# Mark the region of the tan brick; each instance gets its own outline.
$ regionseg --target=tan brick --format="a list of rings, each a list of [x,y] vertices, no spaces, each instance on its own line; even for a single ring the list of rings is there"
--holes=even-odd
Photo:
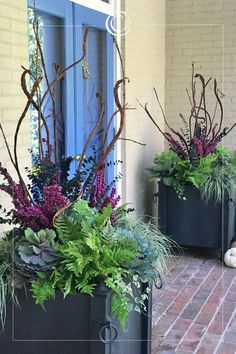
[[[166,54],[167,59],[166,64],[165,109],[167,117],[169,116],[172,124],[179,129],[180,121],[176,119],[178,110],[187,111],[188,103],[177,91],[182,92],[182,82],[177,82],[180,77],[186,80],[184,85],[188,87],[190,78],[188,68],[190,58],[193,58],[196,64],[202,72],[217,78],[220,86],[222,78],[222,74],[224,74],[225,82],[222,86],[227,97],[225,100],[225,123],[233,122],[235,118],[233,113],[236,105],[236,92],[233,83],[235,82],[236,70],[236,59],[235,20],[236,2],[228,0],[218,0],[214,1],[206,0],[192,0],[189,3],[184,0],[166,0],[166,7],[167,19]],[[225,139],[225,144],[232,149],[236,149],[236,139],[232,138]],[[201,26],[179,27],[181,26],[171,27],[172,23],[178,24],[191,23]],[[175,52],[182,50],[183,54],[181,60],[176,57]],[[210,102],[209,107],[213,107],[213,102]]]
[[[123,200],[127,200],[133,201],[138,214],[145,212],[142,201],[146,193],[151,197],[153,186],[147,182],[147,175],[143,174],[140,179],[136,180],[140,170],[139,166],[146,166],[151,165],[155,152],[164,149],[163,140],[153,127],[148,118],[136,103],[137,96],[141,102],[149,102],[149,107],[155,116],[160,116],[153,93],[152,87],[157,86],[161,101],[164,105],[165,56],[165,31],[168,30],[170,35],[172,30],[156,25],[165,23],[165,0],[159,0],[148,2],[148,6],[143,6],[142,1],[128,0],[126,4],[125,10],[132,19],[132,29],[125,38],[125,46],[126,56],[125,60],[126,70],[131,80],[130,84],[127,88],[127,99],[130,104],[137,107],[137,111],[128,111],[127,118],[126,137],[135,137],[139,140],[147,143],[147,131],[148,133],[148,148],[140,149],[128,142],[122,143],[122,154],[126,154],[126,164],[127,168],[123,180]],[[177,56],[182,57],[181,49]],[[142,24],[154,24],[146,27]],[[137,48],[139,48],[139,54],[137,57]],[[145,184],[148,190],[145,191]],[[164,119],[160,118],[161,122]]]
[[[12,55],[12,46],[10,42],[6,43],[1,43],[0,46],[0,55],[3,55],[11,57]]]
[[[0,109],[11,106],[13,101],[13,98],[10,96],[6,97],[8,96],[0,96]]]
[[[11,27],[11,20],[10,18],[6,18],[1,16],[2,13],[0,11],[0,28],[3,29],[10,29]]]
[[[13,147],[13,136],[18,118],[23,110],[25,103],[25,98],[20,86],[21,65],[28,63],[28,51],[27,28],[27,9],[25,0],[0,0],[0,121],[3,126],[11,148]],[[19,143],[23,147],[20,156],[20,165],[25,166],[30,164],[30,158],[27,152],[28,144],[30,136],[29,121],[27,117],[21,128],[19,139]],[[9,170],[12,174],[13,170],[2,137],[0,140],[0,160]],[[4,206],[10,206],[9,199],[1,193],[0,196],[0,204],[4,204]],[[4,229],[1,227],[0,232]]]

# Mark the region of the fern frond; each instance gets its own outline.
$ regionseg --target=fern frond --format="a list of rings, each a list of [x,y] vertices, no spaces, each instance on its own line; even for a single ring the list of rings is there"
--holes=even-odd
[[[140,256],[140,254],[137,250],[137,243],[133,240],[118,240],[118,243],[116,247],[115,246],[112,252],[113,258],[119,264],[128,264],[132,262]]]
[[[68,213],[64,213],[58,217],[55,222],[56,229],[58,233],[59,237],[62,241],[66,241],[79,239],[81,232],[81,224],[74,216],[73,218],[73,213],[69,215],[66,214]]]
[[[64,298],[68,295],[72,293],[72,282],[73,278],[71,274],[67,280],[66,279],[65,285],[63,290]]]
[[[104,208],[98,213],[96,214],[95,219],[96,226],[101,227],[103,227],[110,219],[110,217],[112,213],[112,206],[110,202],[109,205]]]

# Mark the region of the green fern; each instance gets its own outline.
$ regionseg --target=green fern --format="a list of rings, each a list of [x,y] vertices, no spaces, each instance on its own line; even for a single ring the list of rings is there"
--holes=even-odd
[[[45,301],[51,299],[55,299],[55,289],[52,285],[52,283],[47,277],[47,281],[45,278],[46,281],[32,281],[31,284],[31,290],[36,303],[42,306],[44,305]]]
[[[65,297],[71,293],[72,291],[72,284],[73,278],[72,273],[69,278],[66,280],[65,285],[63,291],[64,297]]]
[[[156,156],[154,159],[154,165],[148,169],[152,179],[155,178],[162,180],[165,185],[174,189],[179,197],[184,199],[185,187],[189,184],[195,186],[200,192],[202,199],[206,202],[212,200],[215,202],[220,202],[223,197],[228,197],[232,190],[236,188],[236,155],[231,153],[222,146],[218,146],[214,152],[206,156],[191,160],[187,158],[183,159],[177,156],[177,154],[172,151],[168,151]]]
[[[80,235],[81,231],[81,223],[71,215],[69,215],[66,213],[64,213],[57,218],[55,222],[55,225],[61,240],[71,240],[78,239]]]
[[[57,246],[57,251],[63,261],[49,274],[40,275],[39,281],[32,282],[32,290],[36,303],[43,304],[47,299],[54,298],[56,289],[62,292],[65,296],[79,292],[92,295],[96,286],[96,279],[103,274],[105,278],[105,283],[113,292],[112,306],[114,315],[118,317],[124,328],[128,312],[134,310],[139,311],[144,305],[143,293],[137,295],[137,291],[141,286],[141,282],[151,279],[150,273],[155,274],[154,268],[158,261],[161,262],[157,271],[161,271],[162,263],[164,263],[169,251],[167,239],[155,230],[152,225],[120,217],[115,225],[111,225],[110,218],[112,210],[110,205],[99,212],[94,209],[90,210],[86,202],[82,201],[77,203],[63,214],[56,223],[56,229],[61,243]],[[146,242],[152,249],[145,253],[142,247]]]
[[[165,177],[163,176],[171,175],[173,171],[174,171],[179,160],[179,158],[177,154],[173,151],[169,150],[170,151],[166,151],[159,155],[156,155],[153,162],[153,166],[147,169],[149,172],[151,179],[160,178]]]
[[[140,254],[137,250],[136,252],[137,246],[137,245],[135,241],[123,242],[121,241],[115,246],[111,253],[113,261],[117,264],[126,265],[130,264],[136,259],[140,256]],[[122,248],[125,246],[127,248]],[[135,249],[135,252],[131,252],[134,251]]]
[[[111,202],[109,205],[101,210],[101,212],[97,213],[95,217],[95,223],[97,227],[102,227],[106,225],[106,224],[109,220],[112,213],[112,207]]]

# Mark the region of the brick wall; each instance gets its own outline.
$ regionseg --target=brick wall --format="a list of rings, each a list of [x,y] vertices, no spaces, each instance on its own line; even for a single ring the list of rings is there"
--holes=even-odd
[[[153,92],[153,86],[157,87],[159,91],[161,101],[164,105],[165,56],[165,0],[157,0],[146,3],[142,1],[130,0],[126,2],[125,10],[130,19],[130,31],[125,37],[125,59],[126,73],[130,79],[127,89],[127,101],[131,106],[136,108],[136,110],[127,112],[126,123],[126,137],[148,144],[144,147],[130,142],[122,142],[123,155],[126,162],[125,167],[125,175],[123,179],[123,190],[125,194],[124,200],[134,204],[138,214],[156,214],[152,209],[153,205],[152,200],[152,195],[156,188],[156,183],[152,184],[149,182],[145,168],[151,165],[155,153],[163,149],[163,140],[157,132],[137,102],[137,98],[143,103],[148,102],[150,110],[157,116],[158,111]]]
[[[188,116],[189,112],[189,104],[185,89],[186,87],[190,88],[191,78],[191,63],[195,60],[195,69],[208,77],[212,76],[216,78],[220,87],[226,96],[224,99],[224,126],[230,126],[236,119],[236,38],[235,34],[236,24],[236,0],[166,0],[166,75],[165,98],[165,106],[166,114],[174,127],[179,127],[181,121],[178,117],[179,111]],[[230,136],[225,139],[224,144],[232,150],[236,149],[235,131]],[[214,100],[211,95],[209,98],[209,106],[212,110]]]
[[[22,72],[21,65],[28,66],[28,53],[27,30],[27,21],[26,0],[0,0],[0,121],[4,128],[11,147],[13,146],[13,139],[16,123],[24,107],[26,101],[20,87],[20,77]],[[29,156],[27,150],[29,146],[29,120],[26,118],[21,130],[19,141],[20,151],[19,160],[22,168],[29,164]],[[5,167],[6,165],[12,174],[13,170],[4,145],[2,136],[0,136],[0,160]],[[0,203],[6,206],[10,206],[9,200],[0,193]],[[0,227],[0,233],[4,228]]]

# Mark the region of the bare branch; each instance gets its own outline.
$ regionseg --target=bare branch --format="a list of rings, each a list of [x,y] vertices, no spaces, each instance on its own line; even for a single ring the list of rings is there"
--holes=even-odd
[[[104,136],[102,147],[102,151],[103,151],[106,144],[106,143],[108,136],[109,131],[112,123],[115,117],[119,112],[119,110],[116,110],[112,115],[110,118],[105,131]]]
[[[76,66],[80,63],[82,62],[86,55],[87,49],[87,38],[89,30],[89,28],[87,28],[84,34],[83,43],[83,53],[80,59],[79,59],[65,68],[56,76],[50,84],[49,82],[49,86],[47,89],[44,93],[41,99],[39,106],[38,115],[40,121],[40,119],[42,111],[42,107],[44,103],[45,100],[50,92],[51,88],[61,79],[62,79],[66,72]]]
[[[120,136],[119,140],[125,141],[129,141],[142,146],[146,146],[148,144],[142,143],[141,142],[128,138],[121,138]]]
[[[221,130],[223,122],[223,115],[224,111],[223,110],[223,106],[221,100],[219,96],[219,93],[217,89],[217,82],[215,78],[214,83],[214,93],[218,102],[220,109],[220,121],[218,130],[216,134],[216,137]]]
[[[201,109],[202,110],[203,110],[205,114],[205,118],[206,136],[208,136],[209,135],[212,127],[212,120],[209,113],[207,112],[206,103],[206,88],[209,83],[211,80],[211,78],[208,79],[206,83],[204,77],[200,74],[196,74],[195,77],[200,79],[200,80],[202,84],[202,92],[199,105],[197,109],[197,117],[199,114]],[[209,131],[208,128],[208,119],[209,121]],[[202,103],[203,101],[203,108],[201,107]]]
[[[217,82],[215,78],[214,83],[214,93],[220,108],[220,121],[219,126],[217,132],[216,132],[214,137],[209,141],[205,149],[206,150],[208,146],[210,146],[212,142],[216,139],[220,137],[221,133],[222,126],[223,122],[223,113],[224,115],[223,106],[221,100],[219,96],[219,92],[217,88]],[[226,134],[223,134],[223,136],[227,135],[234,127],[236,124],[236,122],[227,132]]]
[[[36,103],[31,95],[28,90],[26,84],[26,80],[25,78],[26,74],[29,74],[32,78],[33,76],[30,70],[27,69],[22,66],[22,67],[24,70],[21,81],[21,86],[24,93],[30,102],[37,111],[39,111],[39,107],[37,103]],[[47,142],[48,147],[47,148],[49,152],[50,146],[50,135],[48,125],[46,119],[48,117],[44,117],[43,113],[41,111],[41,119],[46,132]],[[43,78],[39,77],[40,80],[43,80],[41,79]]]
[[[79,173],[83,162],[84,157],[90,142],[91,142],[92,139],[99,126],[101,123],[104,116],[104,111],[105,113],[103,98],[101,94],[102,93],[97,93],[96,97],[99,99],[101,108],[101,111],[96,123],[93,129],[89,135],[85,144],[82,152],[80,161],[77,169],[77,173]]]
[[[164,132],[163,130],[162,132],[162,130],[156,122],[149,111],[147,107],[147,103],[145,103],[144,107],[138,99],[137,100],[140,105],[144,110],[147,114],[148,116],[156,127],[161,134],[165,137]]]
[[[3,136],[4,141],[6,148],[7,149],[10,160],[15,169],[16,169],[15,162],[12,155],[7,139],[3,128],[1,122],[0,124],[0,129]]]
[[[167,120],[165,115],[164,110],[161,104],[156,90],[154,86],[153,88],[155,95],[156,99],[161,110],[164,121],[169,130],[172,130],[170,131],[174,132],[172,128],[169,124]]]
[[[31,198],[30,194],[24,182],[20,172],[18,161],[17,153],[17,149],[18,137],[21,125],[31,104],[31,100],[36,92],[41,81],[41,78],[39,78],[39,79],[35,81],[30,94],[30,100],[29,98],[24,109],[17,123],[17,124],[14,136],[14,156],[15,168],[17,172],[19,179],[25,192],[28,196],[31,200]],[[23,72],[21,79],[21,81],[24,86],[24,83],[25,77]]]

